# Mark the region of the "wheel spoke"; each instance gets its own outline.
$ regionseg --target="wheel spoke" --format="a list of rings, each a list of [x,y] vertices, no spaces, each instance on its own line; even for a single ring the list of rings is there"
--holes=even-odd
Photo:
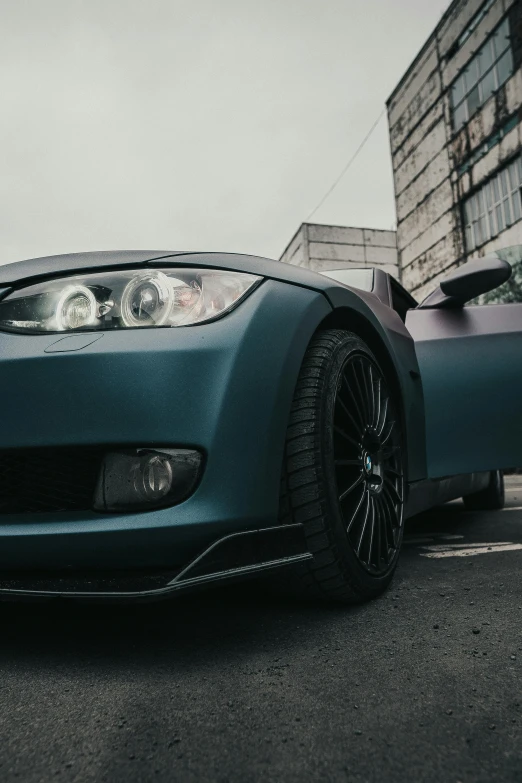
[[[390,498],[394,504],[402,504],[402,498],[398,490],[388,477],[385,476],[383,490]]]
[[[381,416],[381,411],[382,399],[381,394],[382,382],[381,378],[378,378],[378,392],[377,397],[378,403],[378,407],[375,426],[377,430],[378,426],[379,428],[379,424]]]
[[[339,395],[338,395],[336,400],[340,405],[344,412],[346,414],[355,430],[360,431],[362,426],[357,424],[357,423]]]
[[[361,444],[354,439],[346,433],[343,429],[336,425],[334,425],[334,430],[346,440],[356,447],[356,448],[360,448]]]
[[[363,426],[367,424],[368,420],[368,416],[366,402],[365,394],[363,392],[356,370],[356,362],[353,362],[351,367],[352,371],[352,375],[354,379],[354,383],[356,387],[360,401],[363,412],[362,423],[363,421]]]
[[[389,498],[383,493],[381,497],[384,506],[387,511],[386,516],[387,526],[386,528],[389,533],[391,537],[391,548],[395,548],[395,530],[397,526],[397,515],[394,507],[390,503]]]
[[[353,459],[349,460],[345,459],[336,459],[334,464],[341,466],[358,466],[362,468],[361,460],[359,459]]]
[[[388,561],[388,540],[386,530],[386,522],[385,513],[380,500],[377,500],[376,505],[378,511],[379,527],[379,556],[387,565]]]
[[[402,478],[403,474],[402,471],[398,470],[393,467],[389,466],[386,466],[386,473],[392,474],[398,478]]]
[[[374,515],[373,519],[374,525],[375,559],[375,567],[379,568],[380,563],[381,559],[381,533],[379,511],[377,502],[374,497],[373,505],[374,507]]]
[[[370,369],[369,369],[372,388],[373,414],[372,423],[372,427],[377,430],[381,412],[381,394],[382,380],[375,368],[370,365]]]
[[[379,437],[381,435],[385,426],[387,416],[388,412],[389,403],[389,399],[390,398],[386,397],[382,413],[382,422],[380,419],[377,425],[378,433]]]
[[[355,489],[363,482],[364,476],[362,472],[359,476],[355,482],[354,482],[346,489],[339,495],[339,502],[341,502]]]
[[[392,419],[386,429],[386,433],[382,438],[381,443],[381,447],[385,446],[391,436],[393,430],[395,425],[395,423]]]
[[[347,532],[349,533],[354,522],[361,507],[364,498],[366,493],[366,491],[363,487],[363,493],[362,491],[361,497],[351,517],[347,527]]]
[[[367,413],[367,423],[370,424],[372,423],[372,402],[369,389],[368,388],[367,378],[364,365],[362,360],[360,358],[358,365],[360,369],[360,373],[362,381],[362,386],[363,400]]]
[[[375,531],[376,520],[375,517],[375,503],[373,499],[370,499],[371,505],[371,518],[370,539],[368,549],[368,559],[367,561],[370,566],[372,563],[372,554]]]
[[[370,424],[373,428],[375,421],[376,406],[375,399],[375,390],[374,386],[373,377],[372,367],[373,366],[369,365],[368,372],[369,377],[370,399],[371,405]]]
[[[382,458],[385,462],[395,457],[400,451],[400,446],[393,446],[388,449],[381,452]],[[386,470],[389,469],[387,465]]]
[[[388,516],[387,507],[381,494],[380,499],[380,505],[382,512],[382,522],[384,535],[383,538],[386,547],[385,551],[385,555],[384,559],[387,564],[389,561],[389,551],[393,546],[393,534],[392,537],[392,542],[390,546],[389,534],[391,526],[390,527]]]
[[[367,499],[365,516],[362,528],[356,550],[357,555],[360,556],[361,547],[364,539],[365,534],[370,513],[370,494],[367,489],[365,493]]]
[[[351,388],[346,377],[343,372],[343,383],[350,395],[354,404],[354,407],[360,422],[359,428],[364,429],[365,422],[364,415],[361,411],[358,404],[352,389]]]

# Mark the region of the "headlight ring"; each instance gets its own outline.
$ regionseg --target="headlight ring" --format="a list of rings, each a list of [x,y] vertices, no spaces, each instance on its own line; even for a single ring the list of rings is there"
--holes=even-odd
[[[161,326],[167,321],[173,302],[172,286],[168,277],[160,271],[151,273],[147,272],[137,276],[127,284],[123,292],[121,303],[121,318],[126,327],[154,326]]]
[[[60,294],[56,307],[56,326],[58,331],[74,330],[92,325],[96,322],[97,308],[97,304],[96,299],[92,291],[84,285],[69,285]]]

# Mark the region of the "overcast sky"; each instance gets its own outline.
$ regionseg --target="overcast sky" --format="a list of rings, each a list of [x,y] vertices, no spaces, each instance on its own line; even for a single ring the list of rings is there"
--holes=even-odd
[[[278,257],[298,227],[318,203],[379,114],[383,104],[441,16],[448,0],[0,0],[0,81],[2,104],[0,127],[0,263],[41,255],[99,249],[181,249],[228,250]],[[313,218],[316,222],[390,229],[395,220],[387,126],[385,116],[346,177]]]

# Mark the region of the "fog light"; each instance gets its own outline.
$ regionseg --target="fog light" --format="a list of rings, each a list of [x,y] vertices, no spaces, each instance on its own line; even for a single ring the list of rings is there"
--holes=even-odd
[[[172,487],[173,473],[171,464],[167,456],[152,455],[146,457],[133,467],[133,484],[137,495],[147,502],[156,502],[168,495]]]
[[[180,502],[188,497],[195,489],[199,476],[202,459],[202,455],[195,450],[179,449],[154,449],[139,448],[108,453],[104,458],[96,489],[94,509],[100,511],[143,510],[170,506]]]

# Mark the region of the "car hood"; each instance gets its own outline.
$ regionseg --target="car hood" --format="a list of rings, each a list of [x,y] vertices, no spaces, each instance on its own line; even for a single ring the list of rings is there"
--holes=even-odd
[[[88,270],[95,271],[105,267],[138,266],[144,264],[153,259],[177,255],[177,251],[160,251],[133,250],[129,251],[107,251],[76,253],[35,258],[11,263],[0,266],[0,286],[6,286],[23,282],[35,278],[80,272]]]
[[[173,266],[218,268],[253,274],[318,290],[340,285],[320,274],[303,268],[273,260],[245,254],[212,252],[162,251],[131,250],[129,251],[106,251],[79,253],[51,256],[21,261],[0,266],[0,288],[16,287],[33,283],[43,278],[121,268],[154,266],[158,267]]]

